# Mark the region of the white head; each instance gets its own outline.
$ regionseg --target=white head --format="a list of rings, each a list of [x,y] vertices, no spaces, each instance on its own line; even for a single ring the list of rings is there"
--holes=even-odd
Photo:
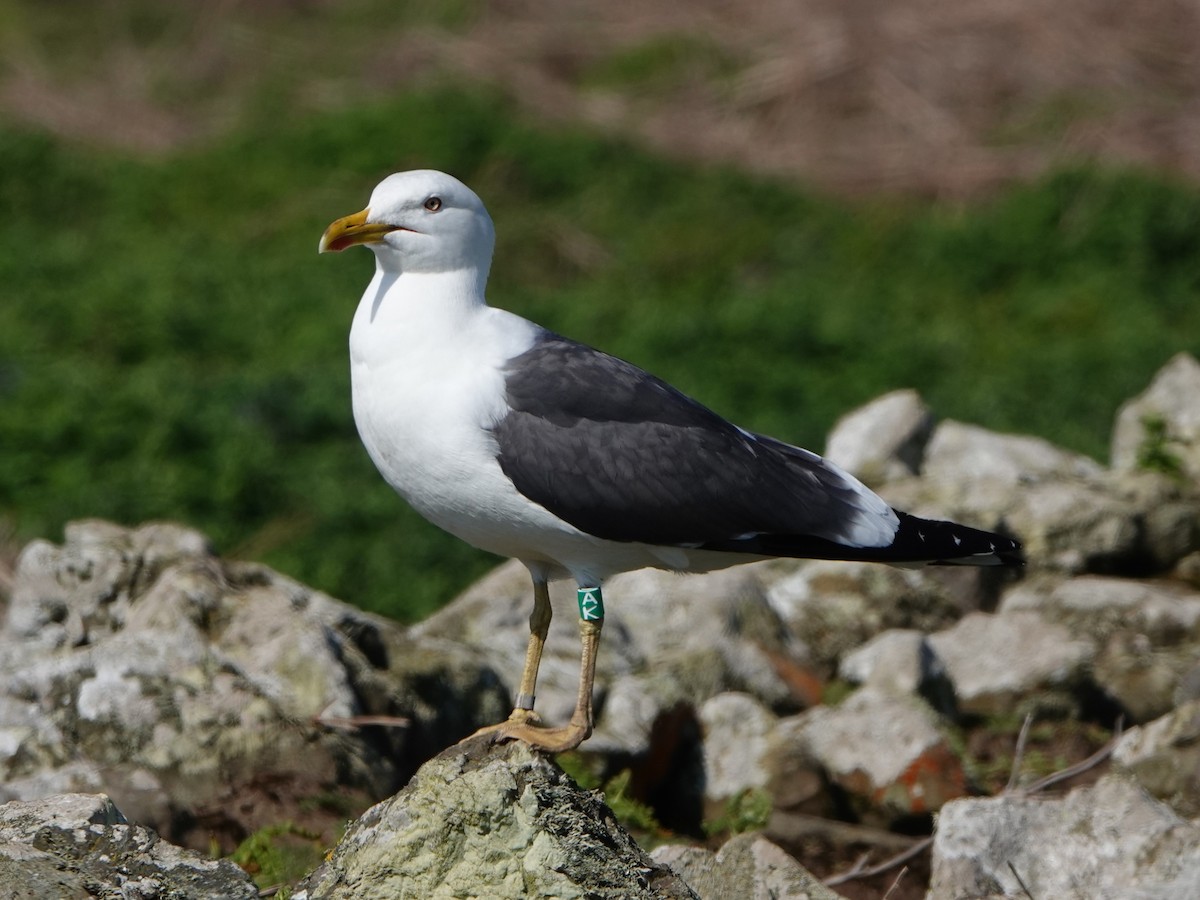
[[[319,252],[339,251],[358,244],[366,245],[375,253],[380,267],[385,271],[435,273],[473,269],[480,279],[485,279],[491,261],[495,238],[493,224],[481,200],[470,188],[451,176],[435,170],[415,170],[390,175],[375,188],[366,209],[333,222],[321,237]]]

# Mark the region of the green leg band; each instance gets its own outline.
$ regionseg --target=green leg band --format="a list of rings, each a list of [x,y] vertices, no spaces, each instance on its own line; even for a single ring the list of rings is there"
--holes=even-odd
[[[601,591],[599,587],[592,588],[578,588],[577,595],[580,617],[581,621],[602,621],[605,615]]]

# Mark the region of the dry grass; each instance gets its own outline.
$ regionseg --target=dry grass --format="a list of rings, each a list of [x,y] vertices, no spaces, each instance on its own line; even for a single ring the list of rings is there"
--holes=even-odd
[[[1186,0],[1148,0],[1138,4],[1060,0],[983,0],[844,3],[840,0],[670,3],[662,0],[556,3],[551,0],[396,4],[380,0],[175,3],[164,0],[46,3],[9,3],[2,36],[0,107],[2,115],[78,139],[156,154],[221,133],[252,117],[290,115],[372,99],[432,79],[454,78],[500,86],[534,114],[555,122],[579,122],[631,135],[668,154],[794,176],[846,193],[878,191],[958,197],[1034,175],[1058,163],[1091,159],[1160,167],[1200,179],[1200,56],[1193,52],[1200,7]]]

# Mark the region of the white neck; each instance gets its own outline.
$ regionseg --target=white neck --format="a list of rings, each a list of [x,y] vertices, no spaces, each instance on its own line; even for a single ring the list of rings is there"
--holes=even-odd
[[[382,361],[398,352],[400,346],[413,341],[450,341],[487,307],[482,293],[487,276],[473,269],[466,269],[436,273],[398,272],[378,266],[359,304],[351,333],[351,352],[356,360],[370,363],[375,359]]]

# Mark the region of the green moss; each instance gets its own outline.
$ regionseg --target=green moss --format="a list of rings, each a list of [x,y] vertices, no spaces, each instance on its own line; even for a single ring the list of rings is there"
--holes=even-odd
[[[724,834],[733,835],[749,831],[765,828],[770,818],[773,806],[770,794],[762,789],[751,788],[740,792],[730,799],[721,814],[712,820],[703,822],[705,833],[711,836]]]
[[[657,820],[651,808],[628,794],[631,777],[631,771],[627,769],[622,771],[608,781],[603,788],[606,801],[619,821],[628,829],[654,833],[662,831],[662,827]]]
[[[1169,447],[1170,438],[1168,424],[1162,416],[1148,415],[1142,418],[1143,438],[1137,449],[1137,466],[1142,469],[1167,475],[1173,478],[1181,479],[1184,475],[1182,461]]]
[[[320,864],[327,849],[320,842],[320,836],[301,828],[290,822],[284,822],[262,828],[250,835],[235,849],[230,858],[250,875],[260,888],[283,885],[274,896],[285,898],[291,894],[291,886]]]
[[[606,802],[620,823],[628,829],[654,833],[663,831],[651,807],[631,796],[629,790],[632,774],[627,768],[604,782],[595,767],[603,763],[603,759],[572,752],[556,756],[556,761],[571,778],[584,790],[602,790]]]

